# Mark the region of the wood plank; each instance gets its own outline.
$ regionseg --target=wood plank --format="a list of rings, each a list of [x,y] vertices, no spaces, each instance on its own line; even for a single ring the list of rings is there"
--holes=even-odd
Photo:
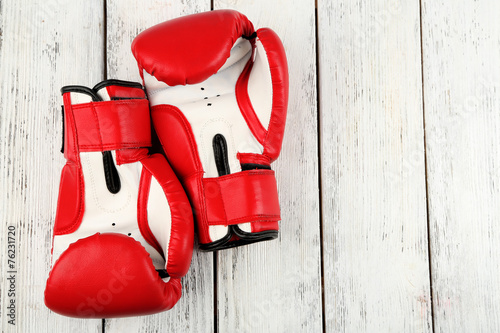
[[[101,332],[101,319],[83,320],[64,317],[49,311],[44,304],[44,290],[49,271],[52,236],[60,173],[65,161],[60,151],[62,134],[61,97],[59,90],[63,85],[72,84],[92,85],[103,78],[103,1],[79,2],[63,0],[33,1],[29,0],[6,0],[1,3],[0,99],[0,228],[2,242],[1,259],[1,332],[54,332],[55,327],[62,332]],[[7,226],[16,228],[16,325],[8,325],[5,309],[12,298],[8,297],[7,264]]]
[[[500,168],[500,34],[500,3],[496,1],[461,1],[450,3],[423,0],[423,50],[426,133],[427,140],[429,209],[435,328],[435,332],[494,332],[500,330],[500,263],[497,256],[500,251],[500,231],[498,224],[500,217]]]
[[[235,249],[220,251],[218,255],[217,293],[218,299],[218,328],[220,332],[319,332],[322,328],[319,214],[317,132],[314,2],[296,0],[287,2],[258,0],[249,2],[237,0],[225,1],[214,0],[214,8],[233,8],[247,15],[256,28],[269,27],[276,31],[284,43],[290,70],[290,101],[283,147],[280,157],[273,167],[276,172],[279,189],[282,219],[279,239]]]
[[[346,0],[336,1],[318,0],[318,22],[321,148],[322,174],[324,282],[326,332],[430,332],[432,328],[426,216],[426,200],[419,18],[419,1],[376,1]]]
[[[149,27],[161,22],[183,15],[210,10],[210,0],[191,1],[186,3],[171,0],[167,1],[161,1],[151,0],[138,2],[134,0],[113,0],[107,2],[107,66],[108,78],[114,78],[141,82],[138,69],[130,48],[132,40],[139,33]],[[157,315],[132,318],[115,319],[106,321],[106,332],[212,332],[214,328],[214,304],[213,257],[211,253],[202,253],[198,251],[196,245],[190,269],[186,277],[182,279],[183,293],[181,300],[169,311]]]

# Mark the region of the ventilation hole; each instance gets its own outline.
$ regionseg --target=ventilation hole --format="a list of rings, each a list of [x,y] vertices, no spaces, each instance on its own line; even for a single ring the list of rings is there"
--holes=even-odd
[[[216,97],[220,97],[219,93],[217,96],[216,94]]]
[[[131,236],[131,233],[128,233],[128,236]]]
[[[207,106],[211,106],[212,104],[213,103],[208,103]]]
[[[208,99],[208,97],[204,97],[204,99]]]
[[[201,90],[205,90],[202,86],[201,89]]]
[[[117,223],[112,223],[112,226],[115,226],[116,224]]]

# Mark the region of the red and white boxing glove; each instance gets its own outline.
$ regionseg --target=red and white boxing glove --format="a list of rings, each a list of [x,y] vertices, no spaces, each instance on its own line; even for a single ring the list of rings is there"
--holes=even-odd
[[[275,239],[278,235],[280,212],[275,174],[270,165],[279,155],[283,138],[288,98],[288,74],[286,56],[280,39],[272,30],[265,28],[255,31],[252,24],[244,15],[232,10],[220,10],[182,17],[162,23],[146,30],[136,37],[132,45],[132,51],[137,61],[152,108],[153,124],[169,161],[185,188],[194,210],[200,241],[200,248],[206,250],[217,250],[264,240]]]
[[[147,147],[151,145],[151,132],[149,106],[141,84],[115,80],[107,80],[90,89],[82,86],[67,86],[62,89],[64,104],[64,154],[67,162],[62,171],[52,250],[52,265],[45,291],[45,303],[51,310],[66,316],[103,318],[150,314],[169,309],[174,306],[181,296],[180,278],[186,274],[191,261],[194,230],[190,205],[182,186],[164,157],[159,154],[149,155]]]

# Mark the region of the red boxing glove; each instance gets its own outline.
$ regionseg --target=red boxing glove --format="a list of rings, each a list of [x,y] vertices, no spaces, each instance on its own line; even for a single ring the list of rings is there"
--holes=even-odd
[[[195,213],[201,250],[217,250],[275,238],[278,236],[280,212],[275,175],[270,166],[280,153],[284,131],[288,98],[288,75],[286,58],[283,46],[279,38],[272,30],[265,28],[255,31],[252,24],[244,15],[232,10],[218,10],[174,19],[148,29],[136,37],[132,45],[132,50],[137,61],[151,103],[153,123],[168,159],[187,192]]]
[[[151,135],[149,106],[141,84],[115,80],[107,80],[92,89],[79,86],[67,86],[62,89],[64,104],[64,154],[67,162],[62,171],[52,250],[52,267],[45,290],[45,303],[51,310],[66,316],[89,318],[119,317],[150,314],[169,309],[174,306],[181,296],[180,278],[186,274],[191,261],[194,233],[191,209],[183,188],[164,157],[158,154],[149,155],[147,147],[151,145]]]

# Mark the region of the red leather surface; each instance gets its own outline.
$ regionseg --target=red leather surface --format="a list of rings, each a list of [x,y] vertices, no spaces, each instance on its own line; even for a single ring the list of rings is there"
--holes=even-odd
[[[148,170],[143,168],[141,174],[138,192],[137,215],[137,220],[140,231],[145,240],[162,255],[163,259],[165,257],[161,246],[152,232],[149,226],[148,219],[148,209],[147,211],[149,197],[150,187],[151,183],[152,175]],[[169,220],[164,222],[169,223]]]
[[[208,230],[208,224],[206,210],[206,204],[205,193],[202,180],[203,178],[203,173],[197,173],[183,179],[183,185],[186,192],[189,198],[194,216],[194,220],[196,221],[197,233],[202,244],[210,242]]]
[[[252,133],[259,143],[263,144],[264,146],[267,135],[267,131],[264,127],[260,122],[251,103],[248,93],[248,82],[251,71],[253,67],[253,62],[251,61],[255,52],[255,49],[253,49],[253,53],[239,77],[236,84],[235,91],[237,102],[240,110],[246,122]],[[252,45],[255,45],[254,41],[252,41]]]
[[[200,239],[208,239],[208,232],[206,218],[205,202],[201,180],[204,172],[201,163],[195,139],[190,124],[180,110],[176,107],[169,105],[158,105],[151,108],[151,114],[156,131],[168,160],[174,171],[181,181],[188,196],[191,204],[189,211],[194,213],[194,217],[198,226],[197,231]]]
[[[58,235],[71,233],[77,230],[82,220],[84,211],[84,186],[81,168],[80,165],[72,161],[68,161],[62,170],[60,183],[57,209],[54,228],[54,235]]]
[[[191,126],[181,111],[176,107],[169,105],[158,105],[151,108],[151,115],[159,138],[161,142],[170,164],[181,181],[185,178],[197,173],[203,174],[203,168],[200,160],[196,142],[193,133]]]
[[[251,224],[251,231],[255,233],[264,231],[273,230],[279,230],[279,221],[264,222],[258,221]]]
[[[194,226],[191,207],[185,192],[181,184],[163,156],[159,154],[154,154],[149,158],[142,161],[144,167],[158,182],[164,191],[171,210],[171,234],[168,249],[168,257],[166,265],[166,269],[170,276],[177,278],[184,276],[187,272],[191,261],[194,241]]]
[[[150,74],[171,86],[199,83],[216,73],[229,57],[231,48],[237,39],[242,36],[250,36],[254,31],[252,23],[241,13],[231,10],[216,10],[182,17],[164,22],[148,29],[139,34],[132,43],[132,51],[138,62],[141,76],[144,69]]]
[[[132,238],[119,234],[97,234],[78,241],[70,246],[55,263],[47,281],[45,292],[45,304],[53,311],[66,316],[86,318],[104,318],[151,314],[172,308],[181,296],[181,285],[178,279],[171,278],[167,283],[163,282],[156,271],[148,254],[140,244]]]
[[[145,99],[146,97],[145,93],[143,89],[136,88],[132,88],[127,86],[115,85],[109,85],[111,86],[106,86],[106,89],[110,98],[120,97],[123,98],[132,98]]]
[[[250,153],[237,153],[237,157],[240,162],[240,164],[257,164],[270,166],[270,158],[266,156],[258,154]]]
[[[288,67],[284,47],[276,33],[270,29],[266,28],[262,28],[257,31],[257,35],[266,51],[270,67],[273,90],[273,94],[272,111],[269,126],[267,130],[267,136],[265,140],[263,154],[269,157],[272,163],[278,157],[280,152],[284,133],[288,103],[289,85]]]
[[[146,147],[151,145],[151,134],[149,112],[149,105],[147,100],[121,100],[115,101],[93,102],[75,105],[71,106],[75,123],[77,140],[80,152],[89,151],[98,151],[113,150],[125,148],[133,148]]]
[[[84,211],[84,182],[81,168],[75,124],[69,94],[63,97],[65,107],[64,108],[64,154],[67,162],[62,171],[60,180],[58,202],[54,228],[54,235],[58,235],[71,233],[77,230],[82,220]]]
[[[237,173],[215,178],[203,178],[207,208],[207,216],[209,225],[216,225],[221,224],[228,225],[242,223],[252,221],[270,221],[279,220],[280,216],[280,212],[275,175],[273,170],[251,170]],[[225,219],[220,217],[222,216],[221,211],[225,214]]]
[[[131,149],[124,149],[116,150],[116,161],[118,165],[129,163],[137,162],[138,161],[148,157],[149,155],[149,150],[146,148],[135,148]]]
[[[77,138],[75,124],[74,116],[72,108],[70,94],[63,94],[64,112],[64,157],[68,160],[76,162],[78,165],[80,164]]]
[[[117,85],[109,85],[111,86],[106,86],[106,90],[111,99],[116,98],[129,98],[146,99],[147,97],[144,90],[140,88],[136,88],[127,86]],[[135,162],[140,160],[149,156],[148,148],[142,148],[140,149],[121,149],[116,151],[116,161],[118,165]],[[139,112],[145,112],[143,108]],[[145,146],[148,147],[152,145],[150,144]],[[128,116],[126,113],[122,116]],[[148,133],[144,133],[145,136]]]
[[[231,225],[249,222],[278,222],[280,218],[280,210],[275,176],[273,170],[251,170],[214,178],[192,177],[186,180],[185,185],[187,192],[191,194],[192,204],[196,212],[199,226],[199,233],[202,243],[210,242],[207,231],[209,225]],[[273,228],[263,225],[256,229],[268,230]],[[198,188],[202,183],[202,191]]]

